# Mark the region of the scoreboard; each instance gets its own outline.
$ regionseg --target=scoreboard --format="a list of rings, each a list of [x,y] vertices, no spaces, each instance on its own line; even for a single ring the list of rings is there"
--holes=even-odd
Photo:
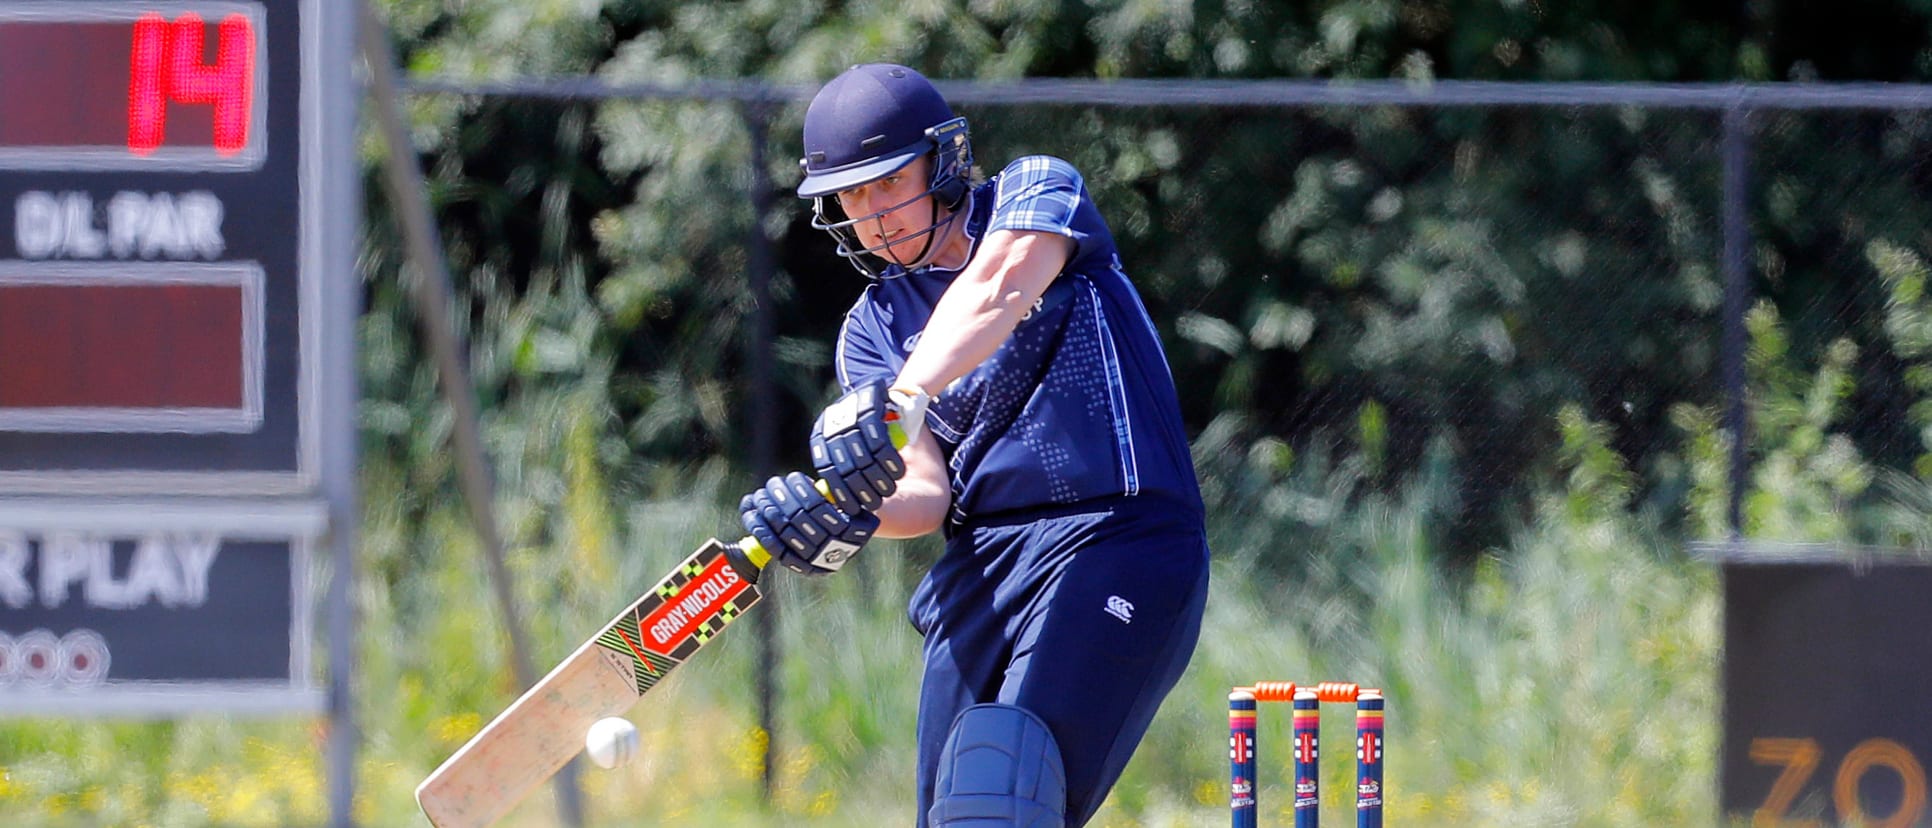
[[[0,2],[0,219],[12,232],[0,234],[0,491],[235,494],[298,493],[314,486],[314,431],[301,384],[315,367],[305,363],[303,304],[314,292],[303,264],[303,152],[296,2],[61,2]]]
[[[352,337],[352,312],[331,306],[325,278],[354,280],[338,247],[354,234],[321,222],[355,172],[349,152],[326,153],[316,26],[334,0],[0,0],[0,714],[319,708],[322,698],[310,675],[311,550],[324,544],[331,524],[324,465],[326,449],[322,414],[352,424],[353,406],[325,387],[325,336]],[[350,162],[324,175],[324,155]]]

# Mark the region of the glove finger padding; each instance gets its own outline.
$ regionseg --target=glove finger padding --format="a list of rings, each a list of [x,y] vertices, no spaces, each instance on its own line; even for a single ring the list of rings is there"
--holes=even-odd
[[[781,550],[783,546],[759,502],[760,496],[765,494],[762,488],[742,497],[740,503],[741,522],[746,531],[760,546],[769,551]],[[769,496],[764,499],[769,503]]]
[[[887,422],[891,411],[886,385],[882,380],[873,380],[857,386],[826,408],[816,420],[810,442],[815,469],[826,482],[834,503],[845,511],[876,510],[896,489],[896,480],[905,474],[904,462],[897,448],[893,446]]]
[[[803,473],[794,472],[786,476],[770,478],[765,486],[740,499],[741,522],[754,539],[784,565],[803,574],[828,574],[841,568],[874,535],[879,523],[877,517],[867,513],[849,516],[835,507]]]

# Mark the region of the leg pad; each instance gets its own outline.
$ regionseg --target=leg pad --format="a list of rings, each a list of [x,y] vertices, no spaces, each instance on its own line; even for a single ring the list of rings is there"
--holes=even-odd
[[[1043,721],[1027,710],[1009,705],[985,704],[965,708],[955,720],[941,755],[928,823],[935,828],[1064,828],[1066,791],[1065,773],[1057,744]]]

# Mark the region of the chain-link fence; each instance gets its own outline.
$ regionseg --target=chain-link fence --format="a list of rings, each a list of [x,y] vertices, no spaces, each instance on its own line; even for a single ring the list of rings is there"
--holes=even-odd
[[[1473,550],[1494,542],[1556,447],[1555,412],[1566,404],[1613,428],[1613,445],[1639,475],[1647,502],[1679,505],[1692,480],[1686,446],[1702,426],[1723,432],[1726,501],[1714,517],[1726,532],[1751,535],[1750,476],[1779,449],[1778,395],[1752,383],[1796,382],[1844,362],[1845,385],[1822,424],[1833,437],[1818,462],[1853,462],[1832,503],[1849,514],[1874,497],[1896,497],[1926,448],[1918,434],[1931,416],[1912,408],[1928,380],[1912,370],[1926,346],[1915,326],[1926,171],[1919,157],[1932,91],[1880,85],[1700,86],[1034,80],[941,85],[971,121],[985,172],[1023,153],[1061,154],[1083,171],[1173,349],[1188,419],[1195,430],[1234,416],[1249,439],[1331,442],[1376,459],[1378,477],[1400,476],[1437,444],[1455,461],[1457,544]],[[791,444],[777,436],[813,404],[825,357],[800,343],[823,342],[856,287],[789,196],[799,114],[811,88],[717,81],[673,88],[572,80],[469,84],[419,80],[407,88],[477,101],[526,98],[590,102],[603,128],[604,158],[668,212],[686,211],[692,234],[629,227],[648,241],[614,246],[610,294],[632,287],[662,303],[681,289],[661,266],[694,265],[710,280],[739,280],[748,297],[725,302],[722,320],[746,323],[735,394],[794,404],[748,406],[740,460],[763,469]],[[1843,540],[1883,544],[1904,541],[1894,520],[1868,513],[1845,524]],[[671,196],[679,167],[697,163],[707,194]],[[640,124],[649,149],[624,149],[624,126]],[[1753,342],[1771,348],[1780,336],[1787,349],[1752,363]],[[713,309],[697,299],[659,305],[702,314]],[[732,204],[723,222],[687,213]]]
[[[1025,153],[1058,154],[1080,168],[1167,343],[1210,507],[1217,553],[1269,550],[1255,565],[1295,576],[1332,543],[1338,515],[1371,502],[1418,503],[1420,534],[1453,566],[1512,554],[1547,496],[1614,497],[1608,508],[1648,516],[1669,544],[1736,538],[1922,548],[1931,539],[1932,299],[1926,298],[1932,88],[1848,85],[1698,86],[1436,83],[1030,81],[940,84],[969,120],[984,174]],[[660,88],[586,79],[468,84],[418,79],[407,86],[422,106],[459,125],[486,118],[555,121],[619,196],[594,209],[544,197],[562,216],[576,209],[598,247],[586,290],[602,313],[615,372],[609,394],[629,447],[647,460],[688,463],[695,453],[722,452],[759,474],[803,458],[803,432],[830,383],[829,342],[860,284],[791,196],[800,117],[813,89],[729,81]],[[506,242],[457,232],[459,269],[490,259],[475,249]],[[431,179],[460,178],[446,150]],[[780,764],[764,741],[767,784]],[[1697,598],[1685,598],[1680,616],[1697,619]],[[1609,489],[1578,475],[1616,476]]]

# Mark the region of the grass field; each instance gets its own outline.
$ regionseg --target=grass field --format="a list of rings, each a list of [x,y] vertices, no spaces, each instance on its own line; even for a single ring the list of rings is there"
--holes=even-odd
[[[1715,412],[1686,406],[1672,412],[1684,438],[1673,514],[1654,505],[1611,449],[1607,430],[1570,409],[1557,417],[1564,453],[1503,544],[1457,566],[1441,541],[1455,497],[1449,451],[1432,451],[1390,487],[1373,451],[1345,454],[1251,438],[1233,419],[1214,422],[1195,441],[1216,558],[1201,647],[1094,825],[1115,828],[1226,824],[1226,694],[1230,685],[1264,679],[1357,681],[1387,690],[1386,818],[1400,826],[1688,826],[1716,824],[1718,605],[1715,569],[1683,552],[1686,540],[1722,534],[1726,445]],[[908,824],[918,640],[904,619],[905,599],[938,548],[926,541],[879,544],[833,579],[772,578],[765,615],[776,618],[782,692],[775,737],[756,728],[756,621],[741,622],[631,713],[644,735],[641,759],[618,771],[586,770],[583,785],[595,825],[832,826]],[[427,448],[417,457],[375,458],[363,467],[365,522],[356,602],[360,612],[358,819],[369,826],[421,826],[411,795],[418,781],[517,693],[472,536],[447,489],[447,458]],[[174,722],[0,721],[0,815],[7,826],[315,824],[324,821],[323,726],[315,721],[196,719]],[[505,423],[546,422],[546,430],[502,430],[507,455],[548,459],[505,464],[500,502],[525,615],[541,664],[552,664],[703,539],[736,525],[727,503],[741,484],[715,463],[613,485],[594,434],[598,408],[551,400],[553,408],[515,413]],[[1932,505],[1916,481],[1877,473],[1832,427],[1846,400],[1851,352],[1836,347],[1815,373],[1783,368],[1776,321],[1754,314],[1752,368],[1760,377],[1743,530],[1752,538],[1925,547],[1932,534]],[[1286,822],[1289,717],[1265,707],[1259,731],[1263,824]],[[1344,817],[1350,771],[1332,755],[1324,779],[1331,821]],[[545,791],[513,813],[509,825],[553,825],[555,807]],[[776,792],[761,802],[762,755],[774,738]],[[1349,716],[1326,716],[1328,745],[1352,742]]]
[[[1357,460],[1326,461],[1265,443],[1203,472],[1213,506],[1214,581],[1202,645],[1095,826],[1214,826],[1226,821],[1225,696],[1229,685],[1261,679],[1344,679],[1385,687],[1388,697],[1387,819],[1397,825],[1699,825],[1714,821],[1716,597],[1714,572],[1687,557],[1630,500],[1629,483],[1588,423],[1570,417],[1571,469],[1536,503],[1507,547],[1453,573],[1441,567],[1433,529],[1448,497],[1442,478],[1424,471],[1394,495],[1369,490]],[[765,735],[755,727],[753,625],[744,622],[652,694],[632,715],[645,737],[641,760],[616,772],[586,767],[584,787],[597,824],[820,826],[907,823],[918,644],[902,607],[934,545],[881,543],[837,579],[772,578],[783,656],[776,799],[766,811],[758,798]],[[415,512],[395,470],[376,465],[368,471],[361,654],[359,817],[372,825],[422,825],[410,796],[415,783],[515,694],[475,550],[456,510],[440,504]],[[16,721],[0,724],[0,809],[9,824],[275,825],[323,821],[322,726],[316,722],[196,719],[170,723]],[[723,475],[711,474],[701,497],[610,509],[600,481],[563,475],[557,519],[542,522],[548,538],[519,543],[513,557],[540,662],[550,664],[701,539],[732,527]],[[1261,731],[1263,817],[1286,819],[1286,712],[1264,707]],[[551,825],[555,811],[546,791],[519,808],[510,824]],[[1328,807],[1341,820],[1349,771],[1331,754]],[[1331,715],[1329,744],[1352,743],[1351,717]],[[1210,456],[1227,456],[1222,433],[1211,428],[1199,445]],[[532,518],[508,509],[513,526]]]

